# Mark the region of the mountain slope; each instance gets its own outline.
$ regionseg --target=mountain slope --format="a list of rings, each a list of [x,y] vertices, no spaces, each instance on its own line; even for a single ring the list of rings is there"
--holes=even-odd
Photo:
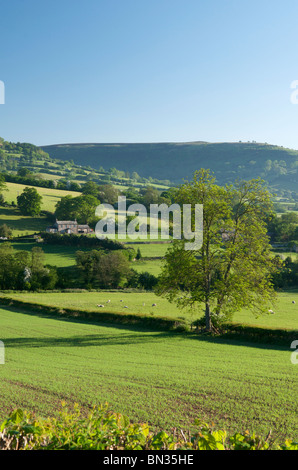
[[[272,186],[278,189],[287,189],[296,192],[298,179],[298,151],[276,146],[254,142],[250,143],[221,143],[192,142],[188,143],[106,144],[65,144],[40,147],[53,158],[64,160],[73,160],[76,164],[89,165],[97,170],[100,166],[106,169],[115,167],[120,170],[131,172],[137,172],[140,176],[166,179],[176,182],[180,182],[185,178],[190,178],[194,171],[202,167],[211,169],[215,174],[220,184],[234,181],[237,177],[245,179],[261,176]]]

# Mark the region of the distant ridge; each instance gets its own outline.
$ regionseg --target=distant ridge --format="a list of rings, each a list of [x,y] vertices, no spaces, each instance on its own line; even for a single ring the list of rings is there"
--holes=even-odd
[[[269,184],[277,189],[287,189],[293,191],[298,191],[298,151],[265,143],[249,142],[225,142],[211,143],[203,141],[188,142],[133,143],[70,143],[42,146],[41,148],[53,158],[64,160],[73,160],[75,164],[89,166],[96,169],[102,167],[106,170],[114,168],[128,172],[137,172],[140,176],[157,178],[163,180],[168,180],[178,183],[184,179],[191,178],[195,170],[202,168],[208,168],[212,170],[220,184],[231,182],[237,178],[246,179],[254,178],[259,176],[265,179]]]

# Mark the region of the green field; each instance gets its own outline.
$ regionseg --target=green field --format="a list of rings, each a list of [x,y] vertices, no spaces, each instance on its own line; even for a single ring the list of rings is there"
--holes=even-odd
[[[13,231],[13,237],[28,235],[31,235],[37,232],[44,231],[49,224],[46,218],[42,216],[38,217],[30,217],[21,215],[17,208],[18,207],[0,207],[0,225],[6,223]],[[64,196],[71,195],[76,198],[80,193],[76,192],[51,189],[38,187],[37,190],[39,194],[43,197],[42,204],[42,210],[50,212],[54,212],[56,203]],[[12,183],[6,183],[7,190],[3,194],[6,201],[10,204],[13,202],[17,204],[17,196],[21,194],[25,188],[30,186]]]
[[[84,251],[88,251],[88,248],[55,245],[39,243],[39,244],[33,241],[30,243],[10,242],[15,250],[22,250],[31,251],[33,247],[38,246],[45,252],[45,263],[53,266],[62,267],[67,267],[76,265],[76,252],[79,250]],[[44,218],[37,219],[31,218],[22,218],[18,219],[16,215],[14,219],[7,218],[7,224],[16,227],[15,233],[18,232],[17,228],[21,228],[25,225],[28,233],[33,232],[29,229],[36,227],[36,231],[43,225],[43,231],[48,224]],[[140,260],[131,262],[131,267],[138,272],[142,272],[146,271],[153,275],[158,276],[161,270],[162,265],[160,259],[142,259]],[[150,252],[150,246],[146,244],[146,253]],[[3,213],[9,213],[9,209],[3,209]],[[152,254],[156,249],[153,244]],[[1,207],[0,209],[0,218],[1,216]],[[130,247],[135,245],[126,245]],[[19,233],[23,233],[20,230]],[[14,220],[15,225],[13,223]]]
[[[54,212],[56,203],[63,197],[69,195],[75,197],[80,195],[79,192],[60,190],[39,187],[35,187],[38,193],[43,197],[42,204],[42,209],[47,211]],[[7,191],[4,191],[4,197],[7,202],[10,203],[14,202],[17,203],[17,196],[21,194],[26,187],[33,187],[25,185],[13,183],[6,183]]]
[[[132,247],[136,252],[139,248],[141,253],[142,257],[149,258],[159,258],[164,257],[166,252],[168,249],[170,245],[169,243],[140,243],[132,244],[126,243],[126,246],[131,247]]]
[[[4,224],[8,225],[12,229],[14,237],[20,236],[29,235],[45,230],[49,223],[46,218],[41,216],[39,217],[22,216],[19,211],[15,208],[11,207],[0,207],[0,225]]]
[[[192,322],[203,315],[203,308],[191,311],[185,310],[181,310],[174,305],[170,303],[164,298],[158,297],[153,292],[103,291],[94,292],[45,292],[41,293],[31,292],[25,292],[21,293],[15,292],[9,294],[4,292],[3,295],[19,300],[36,303],[37,304],[65,308],[77,309],[82,311],[111,312],[117,312],[152,315],[156,317],[163,316],[177,319],[182,318]],[[257,318],[248,310],[242,310],[236,313],[233,320],[236,323],[241,323],[245,325],[267,328],[290,330],[298,330],[298,291],[294,292],[279,293],[274,315],[270,314],[266,314]],[[101,309],[96,306],[101,304],[105,307]],[[292,304],[293,299],[297,304]],[[153,302],[156,306],[152,307]],[[109,299],[111,303],[107,303]]]
[[[275,437],[285,437],[297,438],[297,371],[290,361],[290,350],[272,346],[268,348],[254,344],[186,336],[182,334],[151,331],[145,329],[61,320],[23,313],[14,309],[0,309],[1,327],[1,339],[5,345],[5,364],[0,366],[1,386],[1,397],[0,414],[2,419],[14,408],[19,407],[35,411],[39,415],[55,415],[63,399],[70,404],[76,402],[86,409],[92,404],[108,402],[111,409],[129,415],[131,419],[149,422],[153,427],[171,430],[175,425],[188,430],[197,416],[232,431],[247,430],[265,434],[271,429]]]
[[[12,242],[11,244],[15,250],[20,250],[31,251],[33,247],[39,247],[43,250],[44,254],[45,264],[47,264],[58,267],[68,267],[76,265],[76,253],[78,250],[83,251],[87,251],[88,249],[84,247],[63,246],[39,243],[30,243]]]
[[[146,260],[142,259],[138,261],[136,261],[131,263],[131,267],[136,271],[140,273],[143,272],[148,272],[153,275],[157,276],[160,274],[162,267],[160,260]]]

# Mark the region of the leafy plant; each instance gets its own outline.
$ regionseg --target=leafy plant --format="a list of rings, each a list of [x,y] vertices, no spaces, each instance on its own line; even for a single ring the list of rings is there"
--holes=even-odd
[[[80,407],[76,404],[73,411],[69,411],[65,403],[63,403],[62,410],[56,418],[36,419],[34,415],[20,409],[15,410],[0,426],[0,450],[131,450],[267,450],[271,449],[280,450],[298,450],[298,443],[288,439],[283,445],[278,445],[271,441],[269,433],[266,439],[246,431],[244,434],[238,433],[228,437],[226,430],[216,430],[214,424],[210,425],[199,419],[195,420],[196,431],[192,434],[181,431],[170,435],[163,431],[154,434],[150,430],[147,423],[131,423],[127,416],[109,411],[107,403],[91,409],[87,416],[81,411]]]

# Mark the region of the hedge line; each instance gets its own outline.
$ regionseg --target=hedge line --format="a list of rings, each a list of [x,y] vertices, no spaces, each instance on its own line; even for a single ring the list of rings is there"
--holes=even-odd
[[[81,319],[89,321],[150,327],[159,330],[182,332],[186,332],[191,335],[207,335],[202,328],[190,328],[189,324],[183,320],[179,320],[168,317],[157,317],[141,314],[133,314],[121,312],[91,311],[86,311],[70,308],[64,308],[39,304],[32,302],[27,302],[6,297],[0,297],[0,305],[7,306],[18,307],[32,313],[43,313],[69,319]],[[289,347],[292,342],[298,338],[298,330],[267,329],[230,323],[223,326],[222,331],[215,336],[221,338],[267,344],[276,344]]]
[[[192,433],[175,430],[171,435],[163,431],[153,433],[147,423],[132,423],[127,416],[109,411],[108,405],[93,407],[86,417],[77,403],[73,411],[69,411],[64,403],[58,418],[39,418],[21,409],[14,410],[6,420],[0,424],[0,450],[84,450],[115,451],[145,451],[184,450],[188,451],[215,450],[298,450],[298,443],[289,438],[279,445],[271,436],[270,431],[266,437],[258,436],[254,433],[251,434],[247,431],[230,435],[224,430],[219,430],[200,419],[196,419],[194,423],[195,429]]]
[[[186,331],[188,327],[187,323],[185,321],[164,317],[156,317],[140,314],[132,314],[120,312],[90,311],[86,311],[43,305],[31,302],[27,302],[6,297],[0,297],[0,305],[19,307],[24,310],[38,313],[42,312],[48,314],[66,318],[73,318],[99,322],[114,323],[138,325],[155,328],[159,330],[167,330]]]

